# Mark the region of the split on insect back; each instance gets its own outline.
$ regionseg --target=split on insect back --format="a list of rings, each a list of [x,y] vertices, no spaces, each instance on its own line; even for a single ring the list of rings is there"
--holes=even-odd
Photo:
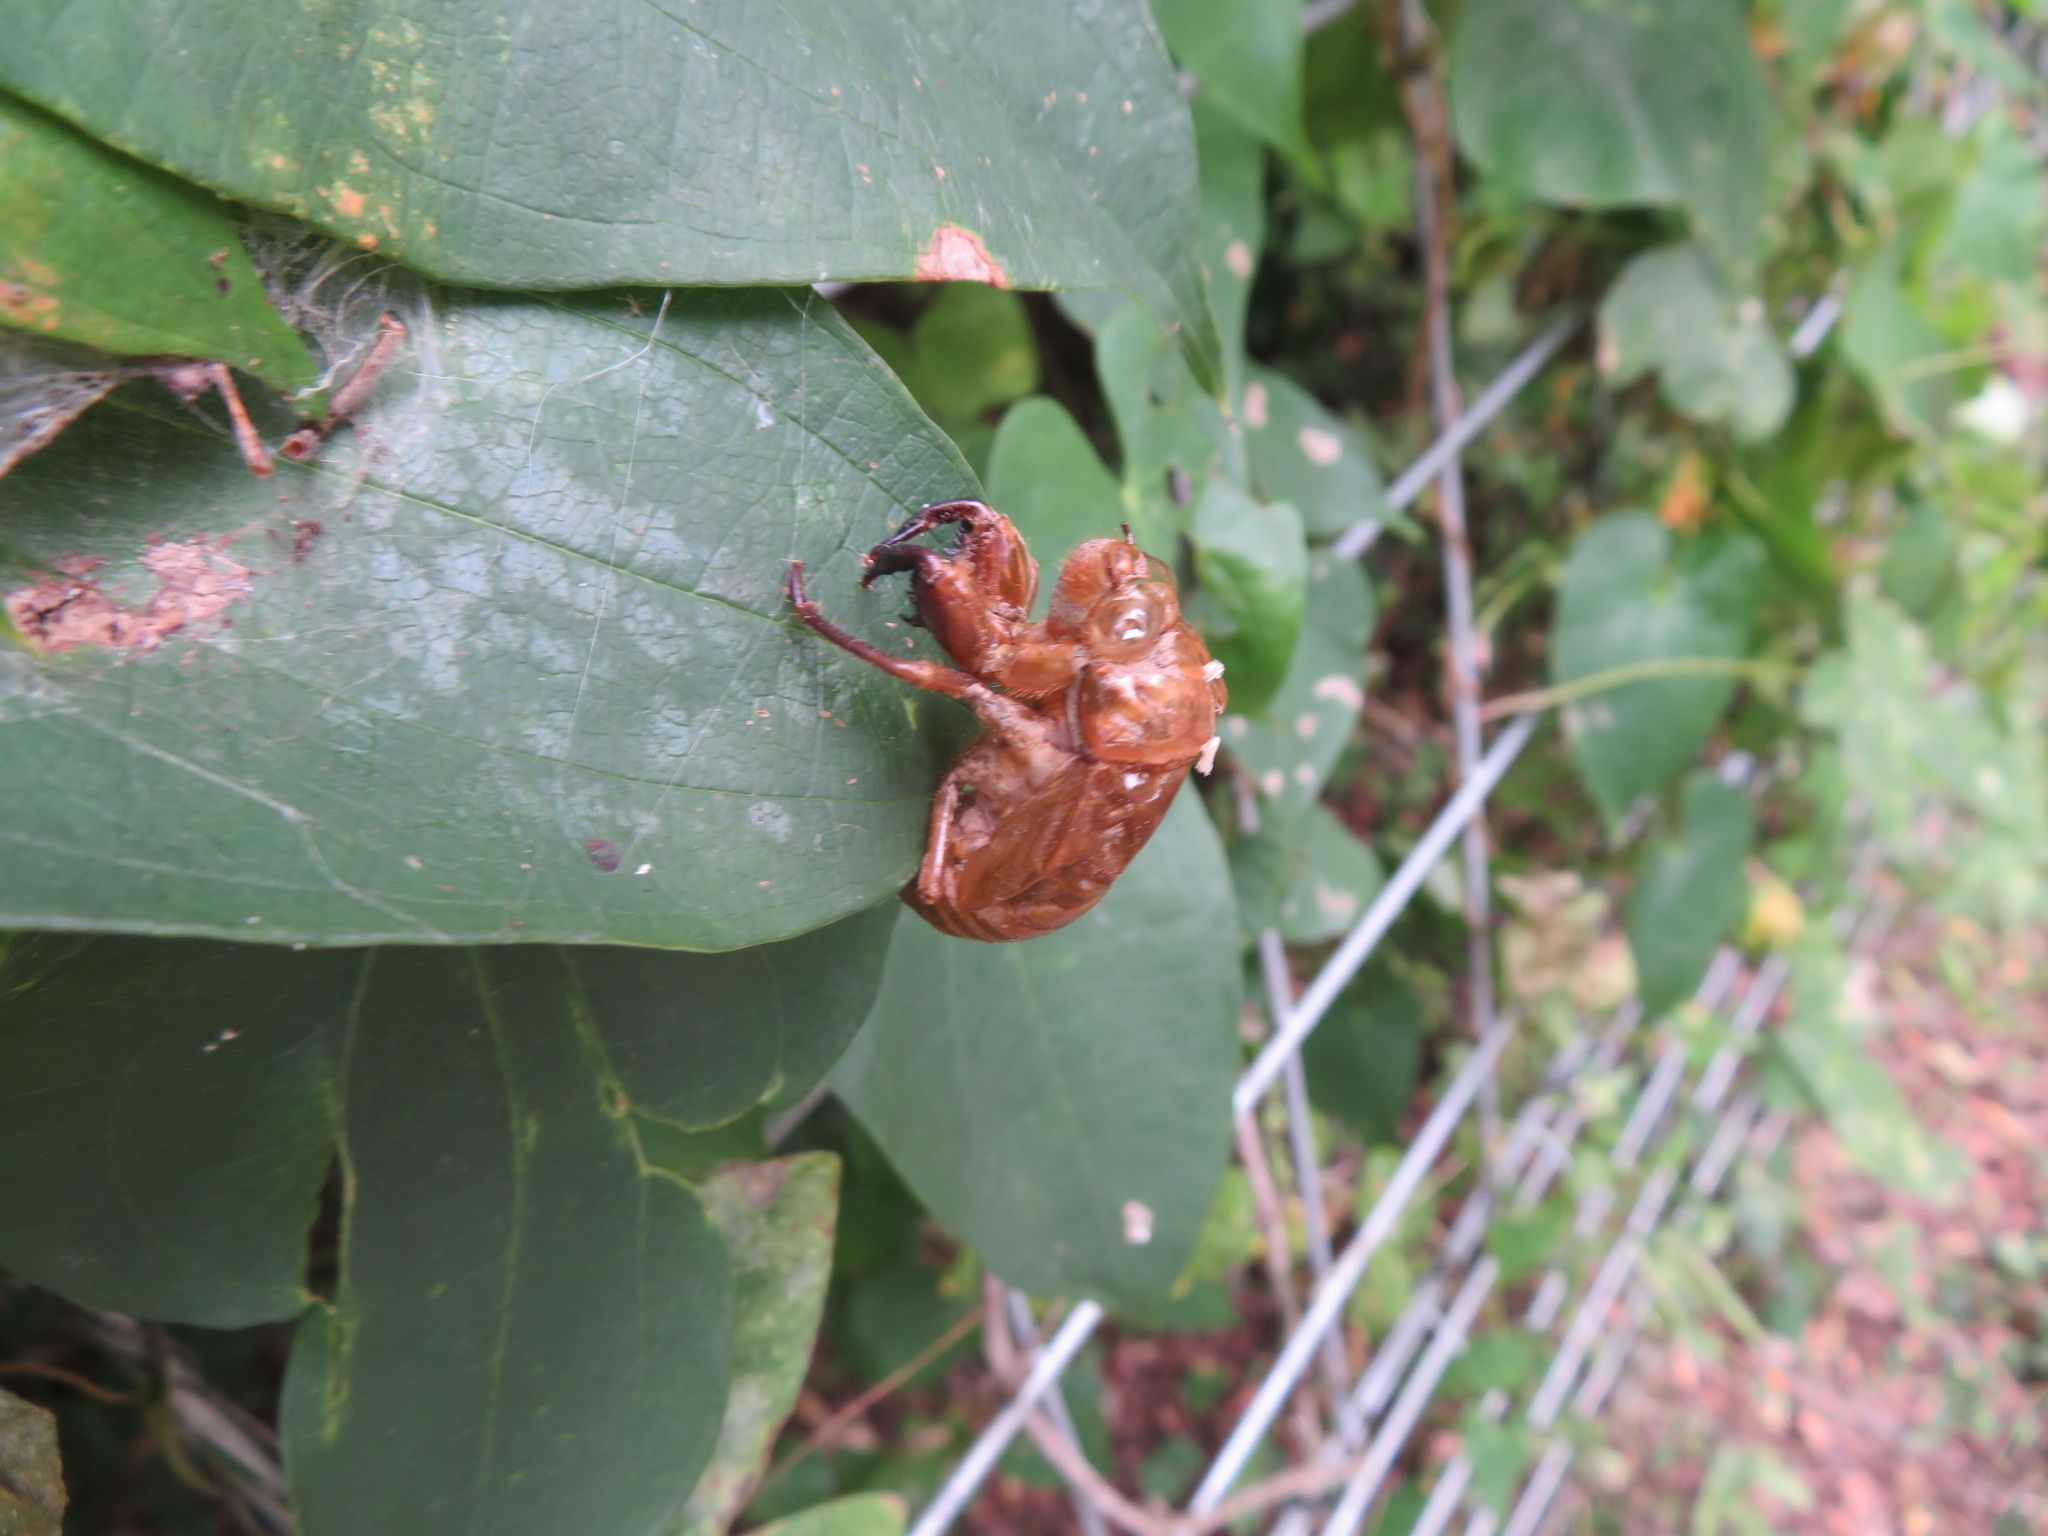
[[[801,562],[791,562],[787,589],[798,619],[825,639],[908,683],[967,702],[986,728],[947,773],[936,793],[923,863],[903,892],[905,900],[942,932],[985,941],[1020,940],[1056,931],[1091,909],[1150,839],[1191,767],[1207,773],[1217,750],[1216,722],[1227,700],[1220,666],[1182,614],[1169,568],[1125,536],[1084,541],[1065,559],[1044,621],[1030,620],[1039,567],[1010,519],[978,500],[927,506],[867,554],[863,590],[884,576],[909,574],[915,617],[957,665],[891,656],[827,619],[805,593]],[[959,529],[945,551],[915,541],[945,524]]]

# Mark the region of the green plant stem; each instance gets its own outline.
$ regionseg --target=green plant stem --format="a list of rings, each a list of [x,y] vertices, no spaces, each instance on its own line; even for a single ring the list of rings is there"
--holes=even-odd
[[[1795,664],[1752,659],[1706,657],[1679,657],[1631,663],[1597,672],[1564,684],[1499,697],[1482,706],[1481,720],[1489,721],[1569,703],[1638,682],[1674,677],[1727,676],[1762,683],[1796,676],[1800,669]]]

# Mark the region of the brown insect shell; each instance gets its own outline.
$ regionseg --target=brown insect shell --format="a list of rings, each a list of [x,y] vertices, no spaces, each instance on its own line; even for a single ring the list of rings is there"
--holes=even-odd
[[[1186,623],[1176,622],[1141,659],[1128,662],[1091,660],[1082,671],[1069,697],[1070,728],[1086,755],[1099,761],[1159,767],[1185,763],[1197,757],[1215,732],[1215,721],[1224,704],[1222,685],[1204,676],[1209,653]]]
[[[1182,618],[1170,570],[1123,539],[1096,539],[1076,547],[1063,566],[1044,628],[1049,640],[1075,645],[1079,661],[1065,702],[1070,745],[1097,761],[1161,768],[1179,765],[1200,755],[1227,697],[1220,680],[1209,676],[1210,655],[1198,635]]]

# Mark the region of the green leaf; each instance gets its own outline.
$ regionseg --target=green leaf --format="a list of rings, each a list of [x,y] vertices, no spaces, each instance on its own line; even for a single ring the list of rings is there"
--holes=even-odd
[[[958,1322],[963,1308],[958,1300],[941,1295],[938,1274],[908,1251],[898,1256],[894,1262],[836,1289],[830,1337],[857,1379],[875,1381],[907,1369]],[[954,1361],[966,1356],[971,1347],[964,1338],[926,1361],[904,1380],[906,1386],[934,1383]],[[912,1222],[910,1238],[914,1246],[917,1232]]]
[[[1303,0],[1152,0],[1152,11],[1175,58],[1199,83],[1202,100],[1230,115],[1317,180],[1321,176],[1307,134],[1303,108]]]
[[[1574,1212],[1572,1201],[1554,1197],[1534,1206],[1516,1208],[1500,1213],[1487,1226],[1486,1247],[1499,1264],[1501,1284],[1509,1285],[1540,1267],[1564,1259],[1564,1248]],[[1499,1378],[1479,1380],[1480,1387],[1516,1387],[1528,1379],[1519,1360],[1502,1364]],[[1511,1354],[1517,1345],[1535,1346],[1535,1336],[1522,1332],[1488,1335],[1498,1342],[1495,1348]]]
[[[1494,1390],[1515,1393],[1539,1379],[1549,1359],[1546,1335],[1526,1328],[1510,1327],[1483,1332],[1469,1341],[1463,1353],[1453,1361],[1444,1376],[1444,1389],[1459,1395],[1477,1395]],[[1534,1211],[1502,1213],[1489,1227],[1488,1251],[1498,1257],[1501,1247],[1516,1252],[1516,1241],[1496,1245],[1493,1235],[1518,1216],[1526,1233],[1528,1218],[1556,1212],[1559,1219],[1547,1221],[1546,1229],[1552,1242],[1536,1262],[1556,1257],[1557,1241],[1569,1219],[1569,1210],[1559,1201]],[[1502,1260],[1502,1284],[1533,1271],[1537,1263],[1523,1263],[1510,1274],[1507,1260]]]
[[[1460,1421],[1461,1446],[1471,1466],[1474,1496],[1499,1519],[1504,1519],[1532,1455],[1529,1439],[1522,1426],[1500,1423],[1475,1405],[1467,1410]]]
[[[1459,147],[1488,174],[1541,201],[1573,206],[1678,205],[1690,211],[1697,234],[1732,271],[1742,273],[1754,263],[1765,205],[1770,104],[1739,0],[1692,0],[1685,4],[1616,4],[1609,0],[1470,0],[1461,8],[1449,84]]]
[[[890,356],[880,343],[886,327],[862,325],[862,335],[878,348],[926,412],[938,420],[963,424],[1033,392],[1039,384],[1039,358],[1023,300],[1016,293],[974,284],[953,284],[940,289],[912,324],[900,356]]]
[[[1158,1304],[1190,1256],[1227,1158],[1240,984],[1235,927],[1222,851],[1193,791],[1184,792],[1150,844],[1095,910],[1060,932],[1020,944],[984,945],[941,935],[908,911],[901,917],[874,1012],[832,1078],[836,1089],[931,1210],[1006,1279],[1037,1294],[1087,1292],[1136,1310]]]
[[[836,924],[790,940],[711,956],[589,945],[562,950],[584,1010],[636,1112],[699,1129],[728,1122],[760,1103],[792,1104],[825,1076],[862,1024],[878,988],[897,906],[891,900]]]
[[[1553,680],[1562,686],[1625,667],[1673,663],[1671,674],[1620,683],[1566,706],[1565,723],[1573,757],[1611,827],[1640,795],[1658,793],[1692,762],[1734,690],[1734,676],[1716,670],[1689,676],[1686,663],[1733,661],[1745,650],[1761,581],[1763,551],[1748,537],[1708,533],[1674,550],[1672,535],[1650,513],[1628,512],[1603,517],[1581,533],[1567,560],[1558,599],[1552,654]]]
[[[1201,1229],[1193,1254],[1172,1288],[1176,1299],[1186,1296],[1199,1286],[1228,1280],[1256,1259],[1262,1239],[1249,1179],[1240,1167],[1227,1168]]]
[[[726,1253],[688,1188],[655,1160],[686,1139],[634,1110],[718,1107],[802,1088],[873,998],[892,907],[780,945],[714,956],[602,947],[339,951],[123,938],[17,936],[0,960],[0,1064],[16,1109],[0,1121],[0,1166],[37,1173],[0,1183],[0,1263],[81,1303],[224,1327],[284,1318],[305,1308],[306,1234],[340,1126],[340,1285],[303,1327],[292,1376],[288,1461],[306,1530],[582,1529],[559,1510],[587,1506],[592,1529],[653,1529],[680,1507],[725,1410]],[[710,1186],[753,1304],[736,1336],[745,1381],[732,1406],[772,1433],[775,1379],[793,1382],[814,1327],[832,1235],[830,1162],[810,1159],[734,1171]],[[496,1520],[524,1489],[537,1500],[533,1526]],[[391,1511],[414,1503],[430,1524],[392,1523]],[[598,1517],[629,1506],[654,1512],[640,1523]]]
[[[79,1304],[163,1320],[230,1328],[287,1318],[303,1309],[306,1234],[332,1150],[325,1037],[344,1020],[365,962],[359,953],[296,954],[268,947],[21,934],[0,950],[0,1081],[9,1085],[9,1106],[0,1127],[0,1265]]]
[[[901,1536],[906,1524],[906,1509],[900,1497],[888,1494],[863,1494],[829,1502],[757,1529],[749,1536]]]
[[[1662,393],[1673,408],[1697,421],[1726,425],[1738,439],[1753,441],[1770,436],[1782,425],[1794,402],[1795,382],[1790,361],[1763,318],[1761,299],[1739,297],[1723,280],[1703,247],[1689,244],[1646,252],[1631,262],[1603,300],[1600,312],[1602,365],[1617,384],[1625,384],[1653,370],[1659,373]]]
[[[1341,995],[1304,1045],[1303,1056],[1311,1099],[1318,1108],[1339,1118],[1367,1144],[1395,1143],[1420,1073],[1425,1019],[1421,999],[1398,971],[1384,962],[1371,962]]]
[[[1254,489],[1266,500],[1286,502],[1298,508],[1306,535],[1312,539],[1333,539],[1361,520],[1387,521],[1392,515],[1385,506],[1383,482],[1364,442],[1350,426],[1289,377],[1255,363],[1249,367],[1239,410]]]
[[[1364,701],[1365,653],[1376,619],[1376,604],[1363,571],[1357,564],[1318,554],[1310,559],[1302,633],[1282,684],[1262,717],[1247,715],[1234,698],[1220,730],[1227,750],[1254,778],[1264,800],[1279,809],[1313,803],[1353,732]]]
[[[118,395],[0,482],[0,517],[17,571],[5,600],[18,628],[76,646],[39,652],[0,642],[0,699],[7,699],[12,826],[0,835],[0,926],[90,926],[308,943],[539,939],[725,949],[790,936],[873,904],[902,883],[921,852],[930,791],[958,736],[959,711],[937,708],[795,625],[781,591],[789,558],[806,559],[812,594],[837,621],[896,648],[906,642],[885,599],[857,591],[858,556],[917,505],[977,490],[961,459],[829,308],[808,295],[747,291],[680,293],[664,313],[635,299],[465,301],[409,315],[416,352],[387,374],[372,408],[376,425],[263,483],[187,415]],[[97,559],[87,602],[59,563]],[[369,293],[356,316],[366,330],[386,301]]]
[[[1687,999],[1701,980],[1719,943],[1736,931],[1748,908],[1749,890],[1743,867],[1751,844],[1754,818],[1748,794],[1703,770],[1686,778],[1681,797],[1682,837],[1654,845],[1628,897],[1626,920],[1645,1018],[1653,1019]]]
[[[728,1165],[706,1180],[700,1191],[711,1222],[724,1242],[733,1266],[734,1304],[731,1382],[717,1448],[678,1522],[671,1527],[676,1536],[720,1536],[745,1505],[767,1462],[778,1431],[794,1405],[808,1367],[830,1276],[839,1172],[837,1160],[828,1154],[813,1153],[770,1162]]]
[[[1063,405],[1047,396],[1033,396],[1008,409],[997,430],[988,473],[989,500],[1012,519],[1041,565],[1041,583],[1033,614],[1042,618],[1048,609],[1056,571],[1067,553],[1086,539],[1113,535],[1125,514],[1120,483],[1100,459],[1088,437]]]
[[[316,367],[300,337],[271,306],[227,207],[184,184],[105,148],[59,122],[0,93],[0,324],[121,354],[219,359],[261,378],[281,390],[300,390],[313,383]]]
[[[68,1497],[62,1475],[55,1415],[0,1389],[0,1536],[61,1536]]]
[[[736,285],[920,276],[997,277],[1016,287],[1114,288],[1131,294],[1174,330],[1205,376],[1220,370],[1193,258],[1195,165],[1186,107],[1140,0],[1070,0],[1050,11],[902,2],[881,12],[859,0],[805,0],[773,12],[735,0],[679,11],[615,2],[577,13],[534,1],[451,0],[426,20],[408,0],[368,0],[341,13],[308,11],[292,0],[254,0],[228,16],[193,12],[170,0],[23,0],[0,42],[0,81],[116,145],[240,199],[292,214],[441,278],[506,287],[582,288],[622,282]],[[164,60],[175,60],[178,90],[165,87]]]
[[[464,1529],[501,1534],[658,1529],[688,1496],[720,1430],[731,1327],[732,1288],[723,1247],[697,1196],[678,1179],[642,1164],[625,1100],[595,1032],[582,1023],[573,973],[549,950],[528,947],[460,952],[386,948],[367,961],[337,1053],[336,1086],[344,1178],[340,1266],[335,1297],[301,1324],[284,1385],[281,1429],[299,1529],[307,1534]]]
[[[1247,712],[1260,712],[1271,701],[1284,680],[1300,635],[1305,607],[1308,558],[1299,515],[1286,504],[1262,505],[1227,483],[1211,482],[1196,504],[1189,532],[1199,586],[1188,606],[1216,658],[1225,665],[1228,687]]]
[[[1342,820],[1319,802],[1302,807],[1280,810],[1254,833],[1232,842],[1229,853],[1240,923],[1247,934],[1274,927],[1289,944],[1308,945],[1332,939],[1348,930],[1384,882],[1384,874],[1375,853]]]

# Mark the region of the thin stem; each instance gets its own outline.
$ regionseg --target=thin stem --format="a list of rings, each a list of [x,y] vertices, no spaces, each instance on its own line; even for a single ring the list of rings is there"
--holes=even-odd
[[[832,1414],[786,1456],[774,1463],[763,1476],[756,1492],[776,1482],[813,1452],[837,1436],[846,1426],[902,1386],[982,1323],[982,1314],[977,1310],[965,1313],[911,1359]]]
[[[11,1376],[34,1376],[50,1379],[102,1402],[117,1405],[134,1405],[143,1401],[140,1396],[104,1386],[80,1374],[58,1366],[32,1361],[0,1363],[0,1378]]]
[[[1794,664],[1752,659],[1708,657],[1677,657],[1630,663],[1593,673],[1564,684],[1497,697],[1482,707],[1481,718],[1487,721],[1533,712],[1577,701],[1638,682],[1673,677],[1723,676],[1766,683],[1796,676],[1800,669]]]

